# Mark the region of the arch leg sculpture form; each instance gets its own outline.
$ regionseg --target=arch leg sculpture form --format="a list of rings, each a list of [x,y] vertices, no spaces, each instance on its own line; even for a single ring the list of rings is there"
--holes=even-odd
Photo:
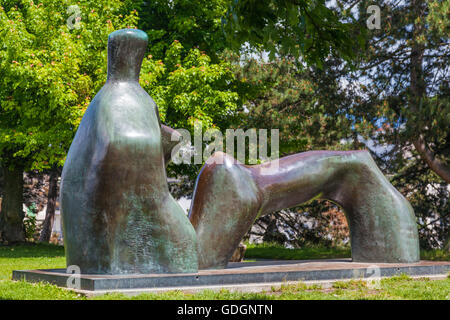
[[[419,260],[418,234],[413,209],[405,198],[391,185],[378,168],[368,152],[362,151],[334,152],[330,151],[312,151],[298,154],[279,159],[278,168],[265,170],[266,165],[247,166],[239,163],[228,155],[218,152],[211,157],[202,169],[197,180],[189,218],[196,229],[199,261],[199,268],[204,269],[225,267],[235,248],[257,218],[262,215],[301,204],[316,198],[331,200],[343,208],[350,226],[352,253],[353,261],[368,262],[414,262]]]

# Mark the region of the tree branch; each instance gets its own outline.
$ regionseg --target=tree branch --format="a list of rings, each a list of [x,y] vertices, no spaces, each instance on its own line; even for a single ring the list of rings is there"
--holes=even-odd
[[[448,183],[450,183],[450,166],[446,165],[444,162],[437,158],[436,158],[435,154],[431,151],[427,145],[423,135],[419,135],[419,136],[413,143],[416,149],[420,155],[423,160],[427,163],[432,170]]]

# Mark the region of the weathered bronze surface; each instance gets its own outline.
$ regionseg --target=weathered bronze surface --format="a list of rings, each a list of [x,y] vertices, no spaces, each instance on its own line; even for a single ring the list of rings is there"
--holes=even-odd
[[[61,202],[67,265],[78,265],[84,274],[159,273],[197,272],[199,268],[224,268],[241,240],[257,217],[278,210],[295,206],[316,198],[331,200],[343,208],[350,226],[353,261],[363,262],[414,262],[419,260],[418,236],[413,210],[404,197],[388,182],[366,151],[335,152],[329,151],[316,151],[297,154],[280,159],[278,167],[268,169],[267,165],[245,166],[224,153],[215,153],[203,167],[197,179],[189,220],[182,209],[169,193],[165,167],[170,160],[171,150],[179,141],[170,138],[180,134],[168,127],[160,124],[157,106],[150,96],[139,86],[138,78],[147,43],[147,35],[140,30],[126,29],[114,32],[110,35],[108,45],[108,77],[106,83],[93,100],[85,114],[70,149],[63,169],[61,187]]]
[[[178,144],[181,138],[181,134],[177,131],[167,126],[163,125],[161,125],[161,133],[163,150],[164,156],[164,160],[166,165],[170,162],[171,158],[172,149]]]
[[[197,271],[196,234],[183,210],[169,193],[164,163],[160,124],[156,104],[138,83],[140,68],[147,45],[147,35],[140,30],[126,29],[112,33],[109,37],[108,48],[108,80],[88,107],[69,151],[62,175],[61,190],[62,212],[67,264],[80,266],[82,273],[96,273],[100,274],[193,272]]]
[[[391,185],[378,168],[368,152],[362,151],[337,152],[331,151],[313,151],[293,155],[279,159],[279,168],[272,170],[264,170],[263,165],[247,166],[239,163],[229,155],[219,152],[214,154],[203,167],[197,180],[189,218],[196,229],[200,269],[217,268],[224,268],[244,235],[259,216],[298,205],[317,198],[330,200],[343,207],[350,227],[353,262],[414,262],[419,260],[419,251],[418,236],[413,209],[405,198]]]

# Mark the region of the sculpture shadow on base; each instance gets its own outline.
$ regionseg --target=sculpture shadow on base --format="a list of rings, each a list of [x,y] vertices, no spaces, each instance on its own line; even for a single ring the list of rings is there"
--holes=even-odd
[[[70,148],[63,170],[61,184],[61,204],[67,265],[77,265],[83,274],[176,273],[190,273],[209,268],[224,268],[241,240],[257,217],[274,211],[295,206],[315,198],[328,199],[340,205],[345,211],[350,226],[353,261],[378,262],[413,262],[419,260],[418,236],[413,210],[404,197],[388,182],[367,152],[356,151],[344,152],[318,151],[302,153],[279,159],[275,169],[270,169],[272,163],[254,166],[242,165],[228,155],[218,152],[208,160],[198,176],[189,218],[169,193],[165,168],[175,143],[170,138],[176,131],[161,124],[156,104],[138,83],[141,64],[147,47],[147,34],[137,29],[124,29],[111,33],[108,40],[108,76],[105,84],[92,101],[83,118]]]

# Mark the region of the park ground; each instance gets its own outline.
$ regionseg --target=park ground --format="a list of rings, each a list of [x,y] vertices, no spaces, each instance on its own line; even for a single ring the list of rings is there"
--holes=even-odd
[[[341,281],[335,282],[331,288],[325,288],[318,285],[307,285],[300,282],[294,285],[290,284],[261,293],[238,293],[225,290],[219,291],[206,290],[198,293],[192,294],[176,291],[154,294],[143,294],[130,297],[120,294],[109,294],[89,298],[77,293],[45,283],[34,284],[21,281],[11,281],[12,270],[19,270],[53,268],[65,268],[64,248],[60,246],[43,244],[25,244],[27,245],[7,246],[0,247],[0,299],[26,300],[33,299],[78,300],[95,299],[108,300],[115,299],[161,300],[174,299],[198,300],[205,299],[259,299],[268,300],[272,299],[315,300],[368,299],[372,300],[385,299],[390,300],[413,299],[432,300],[430,299],[450,300],[450,274],[446,279],[438,280],[430,280],[426,278],[414,278],[404,275],[383,279],[376,287],[364,281],[359,280]],[[246,260],[261,259],[293,259],[297,260],[308,259],[343,258],[350,257],[350,248],[331,248],[315,247],[299,249],[288,249],[272,244],[264,244],[262,245],[249,245],[246,254]],[[440,250],[433,251],[421,251],[422,260],[441,260],[450,261],[450,254]]]

